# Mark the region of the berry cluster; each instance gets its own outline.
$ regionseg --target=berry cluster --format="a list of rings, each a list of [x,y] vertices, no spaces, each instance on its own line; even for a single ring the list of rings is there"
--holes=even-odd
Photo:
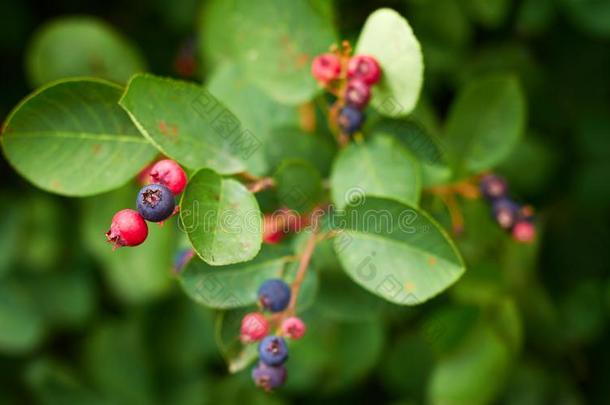
[[[288,357],[288,349],[285,337],[291,339],[300,339],[306,331],[306,326],[300,318],[293,316],[279,317],[272,315],[267,317],[261,312],[255,312],[245,315],[241,322],[240,339],[245,344],[260,342],[258,348],[259,362],[252,372],[252,377],[256,385],[267,391],[280,387],[286,381],[286,369],[284,365]],[[271,279],[264,282],[258,290],[258,302],[262,310],[268,311],[276,315],[289,307],[292,295],[290,287],[283,281],[279,279]],[[273,322],[279,326],[274,334],[269,334]]]
[[[312,73],[315,79],[329,91],[337,96],[338,100],[335,105],[338,110],[337,122],[343,134],[350,136],[360,129],[364,121],[363,111],[370,100],[371,94],[371,86],[379,81],[381,74],[381,69],[376,59],[368,55],[358,55],[350,57],[351,49],[348,44],[344,44],[343,51],[323,54],[315,58],[312,64]]]
[[[145,221],[156,222],[162,222],[174,214],[176,210],[175,196],[184,190],[187,180],[186,173],[174,160],[161,160],[144,169],[138,178],[144,185],[138,193],[136,203],[137,211],[130,209],[123,209],[114,215],[110,228],[106,234],[107,240],[117,248],[125,246],[137,246],[144,242],[148,235],[148,228]]]
[[[513,238],[517,241],[523,243],[529,243],[535,238],[534,213],[533,208],[527,205],[521,206],[510,198],[508,194],[508,186],[506,180],[500,177],[492,174],[485,174],[480,181],[480,190],[483,195],[492,205],[492,213],[495,220],[503,229],[511,233]]]

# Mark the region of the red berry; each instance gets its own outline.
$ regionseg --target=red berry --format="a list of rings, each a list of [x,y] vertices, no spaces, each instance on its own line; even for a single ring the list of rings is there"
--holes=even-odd
[[[265,214],[263,220],[263,242],[269,244],[276,244],[280,243],[284,236],[282,221],[280,221],[280,218],[270,214]]]
[[[339,59],[336,55],[329,53],[317,56],[313,61],[311,70],[313,75],[315,79],[323,84],[327,84],[330,81],[338,79],[341,71],[341,64]]]
[[[269,329],[269,325],[267,320],[262,313],[255,312],[253,313],[246,314],[242,320],[241,327],[241,341],[245,343],[249,343],[261,340],[263,338],[268,335]]]
[[[346,103],[360,109],[364,108],[366,106],[370,99],[371,94],[369,85],[362,80],[358,79],[353,79],[348,82],[347,87],[345,91],[345,99]]]
[[[534,224],[528,221],[520,221],[513,227],[512,232],[513,238],[517,241],[523,243],[529,243],[533,241],[535,237],[535,228]]]
[[[166,159],[167,160],[162,160],[154,164],[150,172],[150,176],[153,182],[159,184],[166,186],[175,195],[180,194],[185,188],[187,181],[187,176],[181,166],[172,160]]]
[[[300,339],[304,335],[306,331],[306,327],[304,323],[300,318],[296,317],[289,317],[283,321],[281,326],[282,334],[291,339]]]
[[[144,242],[148,234],[148,228],[146,222],[137,211],[129,209],[125,209],[116,213],[113,218],[110,228],[106,234],[107,240],[114,245],[114,248],[126,246],[136,246]]]
[[[357,55],[350,59],[348,63],[348,77],[361,79],[361,80],[370,85],[377,83],[379,81],[381,74],[381,69],[376,59],[368,55]]]

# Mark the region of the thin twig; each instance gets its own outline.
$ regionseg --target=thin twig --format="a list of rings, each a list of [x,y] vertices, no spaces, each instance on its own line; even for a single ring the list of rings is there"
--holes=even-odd
[[[269,177],[267,177],[255,181],[247,185],[248,190],[254,193],[256,193],[266,189],[271,188],[275,186],[275,182],[273,178]]]
[[[304,279],[316,245],[318,232],[317,228],[313,228],[311,233],[307,241],[299,262],[299,266],[294,280],[292,284],[292,290],[291,299],[287,312],[288,316],[294,314],[297,300],[300,290],[301,285]]]

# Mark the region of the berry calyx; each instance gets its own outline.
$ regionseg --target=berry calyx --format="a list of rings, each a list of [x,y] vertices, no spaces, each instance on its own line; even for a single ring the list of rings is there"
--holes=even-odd
[[[118,212],[113,216],[110,228],[106,233],[107,241],[113,244],[115,248],[126,246],[137,246],[144,242],[148,235],[148,228],[146,223],[142,217],[137,211],[129,209],[125,209]]]
[[[306,326],[304,322],[300,318],[296,317],[289,317],[282,322],[281,329],[283,335],[291,339],[297,340],[301,338],[305,334],[306,330]]]
[[[264,338],[259,345],[259,357],[262,362],[269,366],[278,366],[284,363],[288,357],[288,348],[286,342],[282,337],[271,335]]]
[[[175,201],[173,193],[165,186],[158,184],[152,184],[142,187],[138,194],[136,204],[139,212],[142,217],[148,221],[155,222],[161,222],[168,218],[174,213]]]
[[[381,69],[376,59],[368,55],[359,55],[352,57],[348,63],[348,77],[360,79],[369,85],[373,85],[379,81],[381,74]]]
[[[338,79],[341,72],[341,63],[339,59],[336,55],[329,53],[318,56],[313,60],[311,70],[312,74],[317,81],[324,85],[328,84],[330,81]]]
[[[348,105],[341,109],[338,119],[338,124],[342,131],[348,135],[351,135],[360,129],[364,119],[363,113],[358,109],[352,106]]]
[[[269,325],[267,320],[262,313],[253,312],[245,315],[241,323],[241,328],[240,330],[241,334],[240,338],[243,343],[249,343],[258,341],[264,338],[268,334],[269,330]]]
[[[288,306],[291,296],[291,289],[282,279],[271,279],[264,282],[258,290],[258,300],[262,308],[266,309],[272,312],[281,312]]]
[[[180,194],[185,188],[187,181],[187,177],[185,172],[179,164],[172,160],[166,159],[155,163],[150,170],[150,177],[153,183],[164,185],[175,195]]]
[[[267,365],[263,362],[259,362],[257,366],[252,371],[252,378],[257,386],[261,387],[266,391],[270,391],[283,385],[287,375],[286,368],[282,365],[275,367]]]
[[[506,181],[502,178],[498,176],[491,174],[487,174],[481,178],[480,183],[480,188],[481,192],[485,198],[489,200],[493,200],[506,197],[508,189]]]
[[[363,109],[368,103],[370,99],[371,93],[369,85],[362,80],[358,79],[354,79],[349,81],[345,91],[345,99],[346,103],[355,107],[359,109]]]
[[[514,239],[518,242],[523,243],[530,243],[534,240],[535,236],[535,228],[534,224],[528,221],[518,221],[514,226],[512,230],[512,235]]]
[[[493,206],[493,214],[495,219],[498,223],[503,229],[511,229],[515,223],[518,215],[519,207],[516,203],[506,198],[494,201]]]

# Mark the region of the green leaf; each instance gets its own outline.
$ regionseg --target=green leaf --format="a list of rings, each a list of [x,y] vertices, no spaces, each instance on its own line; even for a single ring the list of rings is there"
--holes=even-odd
[[[41,341],[45,332],[43,319],[36,310],[32,295],[23,285],[15,280],[10,280],[5,278],[0,283],[0,324],[3,326],[0,329],[0,353],[15,353],[20,354],[31,350],[37,346]]]
[[[222,309],[244,307],[255,303],[257,298],[257,289],[266,279],[281,277],[291,251],[283,247],[265,245],[258,255],[252,261],[224,266],[211,266],[196,258],[190,261],[179,277],[181,285],[187,295],[197,302],[210,307]]]
[[[247,261],[253,259],[259,251],[262,243],[262,222],[260,210],[255,197],[245,186],[233,179],[225,179],[210,169],[202,169],[192,176],[182,197],[180,217],[182,227],[198,255],[206,262],[211,265],[225,265]]]
[[[77,76],[90,76],[102,78],[125,84],[131,75],[137,72],[146,70],[145,62],[138,50],[126,39],[103,21],[89,17],[62,17],[45,24],[35,33],[26,53],[26,64],[29,82],[36,87],[54,80]]]
[[[335,248],[343,268],[354,281],[375,294],[391,302],[402,305],[416,305],[425,301],[440,293],[456,281],[465,272],[465,266],[456,248],[445,231],[427,214],[423,211],[396,201],[367,196],[356,205],[347,206],[344,212],[333,220],[336,226],[344,229],[344,238],[335,238]]]
[[[433,372],[428,387],[429,403],[442,405],[449,404],[487,404],[493,401],[503,386],[510,366],[512,353],[503,341],[494,332],[489,326],[483,324],[475,328],[466,341],[460,348],[440,362]],[[495,376],[491,380],[489,376]]]
[[[96,405],[106,404],[101,397],[87,387],[83,385],[75,372],[63,364],[47,358],[41,358],[30,364],[26,370],[26,380],[29,387],[35,395],[38,403],[45,405],[68,405],[78,403]]]
[[[37,186],[48,191],[69,196],[87,196],[118,188],[136,175],[141,168],[154,157],[157,152],[138,132],[127,116],[116,104],[121,94],[121,88],[106,81],[95,79],[69,79],[45,86],[27,97],[11,112],[3,127],[1,140],[4,153],[11,165],[23,176]]]
[[[327,17],[319,13],[305,0],[294,0],[287,3],[281,0],[264,0],[253,2],[246,0],[215,0],[209,2],[202,15],[200,36],[204,55],[213,63],[229,60],[236,62],[243,67],[247,79],[258,86],[273,98],[286,104],[297,104],[310,100],[318,90],[318,86],[312,77],[310,71],[312,58],[325,51],[334,43],[336,38],[332,25]]]
[[[299,159],[304,160],[310,163],[325,177],[329,174],[332,162],[336,149],[335,145],[319,135],[305,133],[301,129],[294,127],[284,127],[280,128],[274,128],[270,136],[271,141],[264,145],[268,164],[270,169],[275,170],[284,160],[295,159]]]
[[[446,134],[445,138],[447,149],[459,174],[476,173],[493,168],[509,155],[514,147],[518,144],[525,124],[525,101],[519,83],[515,78],[508,76],[488,76],[469,83],[461,92],[451,108],[446,127]]]
[[[407,115],[415,108],[423,82],[423,62],[420,45],[407,21],[393,9],[383,8],[372,13],[366,21],[358,41],[355,54],[367,54],[375,57],[383,70],[381,80],[373,89],[372,105],[382,114],[386,116],[395,117]]]
[[[451,175],[451,169],[445,164],[444,150],[441,149],[441,142],[430,133],[426,132],[420,125],[409,119],[383,119],[375,124],[372,128],[371,132],[375,135],[391,135],[419,160],[421,165],[422,179],[423,186],[432,186],[447,181]]]
[[[172,281],[170,275],[172,260],[175,250],[176,231],[171,224],[175,220],[171,219],[162,227],[156,224],[149,224],[149,235],[143,244],[135,248],[125,247],[113,251],[111,245],[106,240],[104,233],[108,230],[113,216],[117,211],[126,207],[133,207],[138,189],[134,184],[113,192],[83,200],[81,215],[81,233],[83,237],[85,247],[102,265],[103,274],[115,296],[124,302],[135,304],[142,303],[153,300],[167,293]]]
[[[388,136],[376,136],[363,144],[353,143],[341,151],[335,161],[330,179],[332,199],[338,208],[342,208],[352,200],[364,198],[365,195],[391,198],[417,206],[421,191],[421,171],[419,163],[404,147],[393,138]]]
[[[118,321],[111,321],[100,324],[90,333],[85,342],[81,358],[85,366],[85,371],[95,389],[108,399],[109,403],[118,404],[136,403],[143,404],[154,403],[155,387],[152,370],[150,366],[146,351],[147,336],[140,320],[135,318]]]
[[[266,174],[270,168],[267,162],[265,154],[266,147],[270,144],[275,144],[277,137],[271,132],[274,127],[289,125],[295,125],[298,121],[298,114],[295,108],[282,105],[273,100],[257,87],[253,85],[244,78],[243,68],[233,63],[227,63],[215,70],[207,84],[209,91],[225,104],[239,119],[242,123],[244,128],[248,129],[258,140],[263,146],[256,149],[246,161],[250,173],[260,176]]]
[[[317,169],[307,162],[302,160],[288,160],[281,164],[273,176],[279,202],[281,206],[303,213],[310,211],[321,199],[323,191],[321,175]]]
[[[606,1],[594,0],[562,0],[557,3],[562,6],[565,16],[569,18],[574,24],[584,31],[600,37],[606,38],[610,37],[610,3]]]
[[[75,329],[82,327],[95,311],[97,295],[91,269],[85,267],[81,264],[68,262],[66,268],[59,271],[53,271],[35,275],[27,279],[26,284],[32,295],[36,297],[36,305],[38,313],[42,315],[48,326],[67,329],[71,327]]]
[[[119,103],[127,112],[142,134],[154,144],[161,152],[191,169],[211,168],[223,174],[232,174],[247,170],[247,161],[262,144],[256,135],[242,125],[239,119],[214,96],[203,87],[192,83],[157,77],[146,74],[138,74],[131,79]]]
[[[497,28],[504,22],[511,8],[511,2],[508,0],[466,0],[465,6],[474,21],[475,20],[487,28]]]

